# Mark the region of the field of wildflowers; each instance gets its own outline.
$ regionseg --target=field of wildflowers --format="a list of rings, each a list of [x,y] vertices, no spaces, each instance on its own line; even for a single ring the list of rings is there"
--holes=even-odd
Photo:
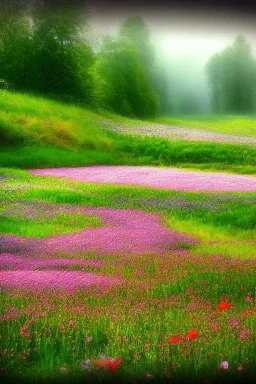
[[[216,172],[212,173],[186,171],[174,168],[144,167],[120,166],[94,166],[96,167],[64,168],[54,168],[30,171],[36,175],[46,175],[62,177],[67,177],[86,182],[91,182],[115,184],[125,184],[145,186],[185,191],[256,191],[256,180],[255,176],[237,175]]]
[[[126,185],[129,167],[116,171],[116,178],[104,167],[98,167],[98,179],[81,179],[82,170],[54,171],[28,172],[4,168],[0,169],[1,196],[0,215],[0,286],[1,290],[0,339],[0,381],[6,383],[56,383],[81,382],[154,383],[159,382],[212,384],[217,383],[254,382],[256,378],[255,358],[256,354],[255,339],[256,311],[255,305],[256,237],[256,196],[255,177],[230,175],[218,176],[214,183],[211,175],[197,177],[195,173],[187,173],[189,188],[184,188],[184,174],[179,171],[173,174],[174,183],[168,186],[166,169],[159,168],[159,174],[143,169],[134,174],[135,185]],[[56,176],[77,176],[75,180]]]

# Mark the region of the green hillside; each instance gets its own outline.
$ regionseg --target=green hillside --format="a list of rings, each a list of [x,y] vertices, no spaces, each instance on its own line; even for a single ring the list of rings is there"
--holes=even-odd
[[[105,112],[101,114],[74,105],[61,103],[45,98],[39,98],[31,95],[15,93],[1,90],[0,95],[0,121],[1,143],[0,165],[5,167],[32,168],[67,166],[83,166],[97,164],[154,165],[199,169],[227,171],[237,173],[256,173],[256,151],[254,147],[243,145],[223,144],[208,142],[193,142],[167,139],[154,137],[140,137],[131,135],[133,128],[140,125],[148,126],[153,124],[143,121],[135,120]],[[119,134],[102,129],[107,126],[123,125],[129,128],[129,134]]]

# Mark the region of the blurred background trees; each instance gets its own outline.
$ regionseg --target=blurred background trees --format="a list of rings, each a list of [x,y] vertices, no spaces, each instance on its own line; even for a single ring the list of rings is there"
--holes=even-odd
[[[107,37],[103,39],[102,45],[96,61],[97,70],[100,80],[101,92],[103,105],[110,108],[116,112],[121,114],[143,118],[156,115],[158,108],[158,98],[152,84],[153,51],[150,44],[148,31],[143,21],[140,17],[131,17],[126,20],[116,38]]]
[[[30,64],[31,48],[31,35],[28,15],[30,3],[24,0],[18,0],[12,1],[2,0],[0,4],[0,77],[19,90],[26,89],[28,85],[28,81],[29,73],[31,68]]]
[[[68,2],[61,2],[57,1],[41,3],[34,7],[31,14],[32,24],[32,34],[33,38],[32,47],[32,69],[30,87],[33,90],[69,100],[80,100],[88,103],[91,98],[92,79],[89,72],[90,68],[93,63],[93,52],[83,39],[88,23],[88,17],[86,8],[79,3],[75,4]]]
[[[90,18],[83,0],[68,1],[64,0],[2,0],[0,4],[0,76],[1,84],[9,84],[10,89],[41,94],[57,99],[81,104],[88,107],[107,110],[124,115],[141,118],[153,117],[157,114],[195,114],[206,113],[207,108],[208,93],[211,92],[211,108],[214,113],[241,114],[256,113],[256,60],[249,45],[243,36],[238,36],[233,45],[212,56],[206,66],[209,88],[202,81],[202,72],[193,58],[157,58],[156,50],[151,41],[150,31],[141,16],[131,16],[126,19],[115,36],[104,36],[96,43],[88,38],[90,31]]]
[[[218,113],[241,114],[249,114],[255,112],[256,82],[256,60],[252,54],[251,48],[242,35],[239,35],[232,46],[227,48],[211,57],[207,64],[207,70],[211,92],[212,107],[214,112]]]

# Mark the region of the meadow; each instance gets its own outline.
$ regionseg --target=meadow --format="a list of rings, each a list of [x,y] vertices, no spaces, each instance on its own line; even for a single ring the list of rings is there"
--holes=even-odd
[[[141,384],[145,383],[196,384],[256,383],[255,347],[256,311],[256,89],[255,22],[251,12],[242,11],[233,3],[231,8],[224,6],[175,2],[145,4],[138,2],[101,3],[77,0],[0,0],[0,384],[43,384],[96,383]]]
[[[157,128],[156,123],[130,119],[102,111],[93,111],[29,95],[0,91],[0,126],[1,132],[0,173],[1,192],[0,211],[0,273],[1,303],[0,326],[1,331],[0,378],[3,383],[25,383],[114,382],[131,384],[148,382],[199,383],[254,382],[256,378],[255,359],[256,293],[255,289],[256,199],[255,177],[256,169],[255,145],[192,141],[161,138],[154,134],[147,137],[136,135],[136,129]],[[190,127],[227,133],[230,117],[220,124],[221,117],[208,118],[197,125],[193,120]],[[253,138],[255,120],[244,117],[249,128],[245,133]],[[233,134],[239,135],[241,119],[231,123]],[[159,118],[158,123],[179,124],[174,118]],[[117,130],[126,127],[126,134]]]
[[[209,383],[243,381],[252,382],[255,377],[255,216],[256,192],[192,192],[137,186],[85,183],[70,179],[34,175],[20,170],[1,168],[2,193],[1,216],[1,300],[2,304],[1,327],[1,376],[5,382],[146,382],[168,382]],[[48,231],[55,225],[59,233]]]

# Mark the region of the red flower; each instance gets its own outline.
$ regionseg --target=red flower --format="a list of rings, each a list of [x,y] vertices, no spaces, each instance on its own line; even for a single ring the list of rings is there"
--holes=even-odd
[[[221,301],[221,302],[218,306],[219,310],[225,310],[230,307],[230,304],[229,303],[225,301]]]
[[[109,366],[107,365],[111,364],[112,361],[114,361],[110,358],[106,358],[105,360],[104,358],[104,362],[105,366]]]
[[[122,358],[120,357],[114,360],[108,359],[105,360],[106,368],[108,372],[114,372],[118,369],[119,369],[121,364]]]
[[[190,340],[195,340],[195,338],[197,338],[199,334],[197,333],[199,332],[194,329],[190,329],[188,332],[188,336]]]
[[[170,341],[173,345],[174,344],[180,341],[180,337],[177,335],[172,336],[170,337]]]
[[[122,358],[120,357],[116,359],[115,360],[110,358],[106,358],[102,360],[97,360],[96,363],[96,367],[99,368],[104,368],[109,372],[114,372],[119,368],[121,364]]]
[[[109,363],[107,366],[107,371],[110,372],[115,372],[120,366],[120,364],[119,363],[111,362],[113,363]]]
[[[122,359],[123,358],[119,357],[116,359],[116,363],[118,363],[120,365],[122,361]]]
[[[96,363],[96,367],[98,368],[102,368],[103,366],[102,360],[97,360]]]

